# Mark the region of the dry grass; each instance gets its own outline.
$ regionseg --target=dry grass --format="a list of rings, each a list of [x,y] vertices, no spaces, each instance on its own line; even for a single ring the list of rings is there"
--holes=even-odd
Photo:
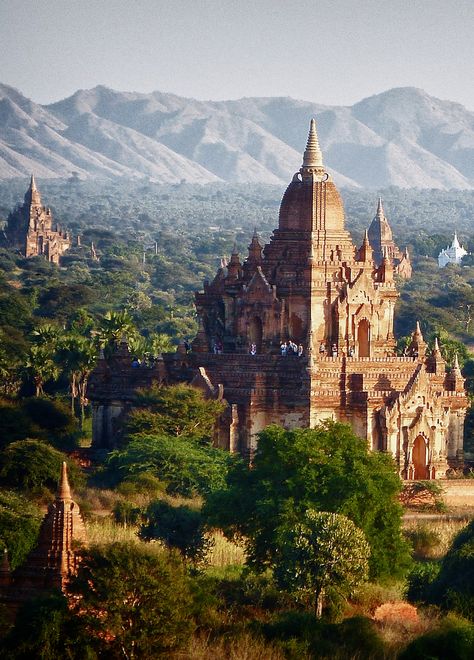
[[[436,543],[430,550],[428,554],[430,559],[438,559],[444,556],[449,548],[455,536],[468,524],[468,520],[421,520],[413,520],[405,521],[404,526],[404,530],[408,536],[426,528],[431,532],[435,533],[438,539]]]
[[[175,656],[176,660],[179,658],[185,660],[233,660],[284,660],[285,656],[281,651],[274,646],[260,639],[244,633],[232,638],[222,638],[211,641],[206,637],[195,636],[190,645],[188,651]]]
[[[210,535],[214,542],[214,544],[207,557],[208,562],[210,566],[218,567],[222,567],[230,565],[242,565],[245,561],[245,552],[243,547],[227,540],[222,533],[218,531],[215,531]]]
[[[138,526],[129,525],[127,526],[115,523],[111,517],[104,517],[92,519],[87,522],[87,530],[88,542],[92,545],[105,545],[117,542],[131,542],[139,544],[143,542],[137,536]]]

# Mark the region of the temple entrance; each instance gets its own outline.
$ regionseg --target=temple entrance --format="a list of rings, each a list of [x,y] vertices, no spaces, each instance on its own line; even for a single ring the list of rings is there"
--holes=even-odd
[[[427,442],[424,436],[418,435],[415,440],[412,452],[412,460],[414,467],[414,480],[424,480],[429,478],[427,465],[428,461],[428,449]]]
[[[289,339],[297,343],[301,342],[303,338],[303,323],[300,317],[296,314],[292,314],[290,320],[290,334]]]
[[[358,357],[370,357],[370,343],[369,339],[370,327],[369,323],[367,319],[362,319],[358,326]]]
[[[253,317],[249,324],[250,344],[256,344],[257,352],[261,352],[262,343],[263,329],[262,322],[260,317]]]

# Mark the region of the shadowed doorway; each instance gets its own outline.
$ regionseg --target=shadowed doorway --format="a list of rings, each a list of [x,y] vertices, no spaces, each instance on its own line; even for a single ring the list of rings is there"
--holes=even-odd
[[[412,452],[412,459],[414,467],[414,480],[424,480],[428,478],[428,469],[427,465],[428,461],[428,448],[426,439],[422,435],[418,435],[415,440]]]
[[[256,344],[257,352],[261,352],[262,342],[262,337],[263,333],[262,322],[260,317],[253,317],[250,323],[249,331],[250,335],[250,344]]]
[[[362,319],[358,326],[358,357],[370,357],[369,340],[370,325],[367,319]]]

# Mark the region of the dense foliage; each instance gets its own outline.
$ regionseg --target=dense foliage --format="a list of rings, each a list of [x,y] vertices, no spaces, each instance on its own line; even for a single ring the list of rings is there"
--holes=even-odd
[[[22,564],[28,554],[36,542],[40,526],[41,514],[39,508],[24,495],[1,489],[0,494],[0,552],[7,550],[9,563],[13,569]]]
[[[92,547],[83,555],[79,571],[70,588],[75,597],[75,609],[84,628],[91,633],[108,657],[145,658],[162,657],[179,648],[189,639],[193,629],[191,614],[191,595],[190,586],[181,561],[171,554],[128,543],[115,543],[105,547]]]
[[[344,514],[363,530],[371,548],[370,571],[372,576],[402,574],[408,565],[408,551],[400,530],[402,509],[397,500],[401,487],[392,459],[386,454],[369,452],[366,441],[357,437],[349,426],[340,423],[326,422],[313,429],[297,429],[288,431],[276,426],[270,426],[259,434],[258,448],[251,467],[239,463],[232,466],[227,477],[227,487],[211,494],[206,505],[209,518],[215,525],[223,528],[229,536],[242,535],[246,537],[248,554],[253,565],[260,567],[275,563],[278,557],[279,536],[283,528],[299,522],[307,509]]]

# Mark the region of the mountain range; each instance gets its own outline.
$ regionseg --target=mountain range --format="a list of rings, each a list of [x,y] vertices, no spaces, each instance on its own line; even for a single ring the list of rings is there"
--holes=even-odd
[[[0,84],[0,179],[26,176],[33,172],[40,178],[92,178],[109,179],[117,177],[142,178],[160,183],[186,182],[204,184],[212,182],[286,184],[300,167],[310,118],[316,117],[325,163],[338,185],[366,188],[381,188],[389,186],[450,189],[474,189],[474,113],[459,104],[435,98],[416,88],[395,88],[365,99],[351,106],[329,106],[285,97],[265,98],[247,98],[229,101],[200,101],[160,92],[147,94],[115,91],[104,86],[78,91],[68,98],[49,105],[38,105],[13,88]]]

